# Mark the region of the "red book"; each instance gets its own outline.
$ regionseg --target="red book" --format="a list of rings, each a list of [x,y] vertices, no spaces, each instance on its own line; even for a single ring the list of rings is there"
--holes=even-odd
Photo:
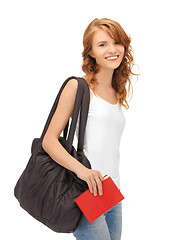
[[[90,223],[91,223],[99,217],[117,204],[124,199],[124,196],[123,196],[118,188],[111,178],[110,176],[106,178],[107,174],[104,177],[105,180],[102,181],[103,192],[103,196],[98,194],[95,196],[91,193],[89,189],[88,189],[84,192],[78,197],[74,200],[86,217]]]

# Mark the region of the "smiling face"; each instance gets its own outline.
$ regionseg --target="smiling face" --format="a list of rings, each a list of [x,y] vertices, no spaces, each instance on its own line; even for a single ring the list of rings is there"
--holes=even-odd
[[[92,50],[90,54],[91,57],[95,58],[96,62],[100,67],[101,68],[114,70],[115,69],[121,64],[123,58],[124,52],[124,46],[120,43],[116,42],[116,40],[111,37],[105,30],[99,29],[95,32],[93,39],[92,40]]]

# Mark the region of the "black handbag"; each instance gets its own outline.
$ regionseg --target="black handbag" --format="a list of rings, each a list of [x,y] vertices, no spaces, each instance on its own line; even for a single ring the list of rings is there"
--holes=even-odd
[[[78,87],[73,111],[71,124],[69,130],[68,137],[66,140],[69,124],[69,119],[63,132],[63,136],[60,136],[58,140],[67,151],[70,154],[85,166],[90,169],[92,169],[90,163],[83,151],[84,136],[88,113],[90,98],[90,94],[88,85],[85,80],[85,79],[72,76],[65,80],[60,89],[50,112],[42,133],[41,137],[33,140],[31,147],[31,156],[24,170],[16,184],[14,190],[14,196],[18,199],[20,206],[36,219],[44,224],[55,232],[67,233],[71,233],[75,231],[81,222],[83,214],[77,205],[74,200],[76,198],[86,190],[89,188],[86,182],[77,177],[75,173],[65,168],[54,161],[42,147],[42,141],[55,111],[56,110],[60,95],[67,82],[71,79],[74,78],[78,80]],[[78,143],[77,150],[73,147],[73,142],[78,115],[80,112],[80,117],[78,137]]]

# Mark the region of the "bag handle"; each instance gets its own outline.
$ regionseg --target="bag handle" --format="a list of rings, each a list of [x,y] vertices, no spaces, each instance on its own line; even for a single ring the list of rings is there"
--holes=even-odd
[[[87,107],[87,101],[85,104],[85,97],[84,90],[85,92],[85,87],[87,84],[84,79],[80,78],[76,78],[78,81],[78,87],[75,102],[73,111],[72,115],[72,119],[68,136],[67,141],[67,146],[66,150],[71,154],[72,147],[75,131],[77,123],[78,116],[79,112],[80,111],[80,124],[78,138],[78,151],[82,151],[83,150],[84,136],[83,131],[84,133],[87,119],[88,110]],[[65,139],[66,137],[67,131],[66,127],[68,128],[69,120],[66,126],[64,130],[63,131]],[[81,106],[81,110],[80,110],[80,106]],[[87,93],[87,88],[86,91]]]
[[[72,119],[70,128],[67,141],[68,141],[68,152],[71,152],[73,140],[77,122],[78,115],[80,109],[80,119],[79,129],[78,144],[78,149],[76,150],[82,151],[83,149],[84,137],[84,133],[86,125],[88,112],[89,108],[90,95],[89,88],[85,80],[86,79],[75,77],[76,76],[72,76],[65,80],[60,89],[50,112],[47,120],[40,138],[41,145],[54,113],[57,107],[60,96],[65,86],[70,79],[74,78],[78,80],[78,87],[73,111],[72,115]],[[67,133],[69,124],[69,119],[63,131],[63,136],[66,138]],[[81,109],[81,111],[80,108],[80,104],[81,106],[82,104]]]
[[[81,78],[84,85],[84,89],[83,94],[81,108],[80,116],[79,129],[79,133],[78,144],[77,151],[83,151],[84,139],[85,132],[87,121],[89,109],[90,101],[90,92],[89,87],[85,79],[83,78]]]
[[[83,151],[84,138],[86,126],[88,114],[90,101],[90,92],[89,87],[85,79],[83,78],[78,78],[79,83],[80,85],[82,84],[83,91],[83,95],[79,97],[81,100],[81,110],[79,104],[77,104],[78,106],[78,110],[80,109],[79,129],[78,142],[77,151]],[[70,128],[69,135],[68,137],[70,146],[72,146],[73,141],[76,127],[77,123],[78,113],[77,114],[75,107],[74,110],[74,125],[72,119],[72,124]],[[66,127],[68,128],[69,120],[68,122],[64,130],[65,138],[66,138],[67,131]],[[72,118],[73,120],[73,115]],[[75,104],[76,106],[76,103]],[[71,151],[71,148],[70,149]]]

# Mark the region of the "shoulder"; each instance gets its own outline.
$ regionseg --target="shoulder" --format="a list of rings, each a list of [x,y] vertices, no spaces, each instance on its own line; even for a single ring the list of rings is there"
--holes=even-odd
[[[76,94],[78,87],[78,80],[74,78],[73,78],[69,80],[64,87],[64,88],[61,95],[63,95],[60,97],[65,96],[66,96],[66,98],[68,97],[73,98]]]
[[[67,86],[69,88],[75,89],[73,88],[77,89],[78,85],[78,80],[75,78],[71,78],[73,79],[70,79],[67,83],[65,87]]]

